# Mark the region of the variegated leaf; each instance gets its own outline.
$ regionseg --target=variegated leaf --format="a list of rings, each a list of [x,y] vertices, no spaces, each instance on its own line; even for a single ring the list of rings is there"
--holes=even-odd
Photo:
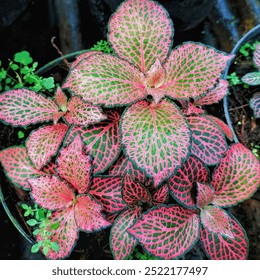
[[[166,179],[173,175],[176,170],[182,165],[189,153],[190,139],[190,131],[185,119],[175,104],[167,100],[163,100],[158,104],[152,103],[149,105],[145,100],[132,105],[126,109],[121,120],[121,125],[122,143],[124,146],[125,152],[131,161],[136,165],[138,169],[144,170],[148,176],[153,177],[155,186],[156,186]]]
[[[122,197],[121,191],[122,185],[121,187],[122,178],[120,177],[111,177],[101,176],[99,177],[94,177],[92,183],[90,187],[89,192],[97,201],[101,203],[105,211],[109,213],[112,213],[120,211],[126,208],[126,204],[123,202]]]
[[[76,67],[72,69],[63,87],[71,90],[73,94],[81,96],[86,101],[96,105],[102,105],[110,107],[117,105],[126,105],[138,100],[145,98],[146,93],[142,84],[143,74],[136,68],[128,62],[110,54],[103,54],[101,55],[93,55],[79,63]]]
[[[135,237],[148,252],[153,255],[165,259],[176,259],[187,253],[195,244],[198,241],[200,224],[199,217],[196,213],[176,205],[165,207],[167,206],[156,207],[145,213],[141,217],[133,226],[128,229],[128,232]]]
[[[33,165],[28,155],[26,148],[23,146],[17,146],[15,147],[11,147],[0,151],[0,162],[1,162],[7,177],[9,178],[12,183],[18,187],[26,189],[30,189],[30,186],[26,179],[40,176],[43,172],[37,170]]]
[[[225,157],[221,161],[219,165],[214,172],[212,181],[212,185],[215,190],[215,197],[213,201],[215,205],[227,207],[232,206],[247,199],[252,196],[255,191],[259,188],[260,184],[260,164],[258,160],[249,149],[248,149],[239,143],[231,146],[228,151]]]
[[[138,67],[143,73],[147,72],[157,57],[160,61],[164,61],[167,56],[172,44],[173,30],[172,23],[166,10],[156,2],[148,0],[138,1],[134,0],[130,0],[123,3],[117,10],[111,18],[109,24],[109,31],[108,38],[116,54],[117,54],[121,57],[126,59]]]
[[[256,48],[253,55],[253,59],[254,63],[259,69],[260,72],[260,44],[258,44],[257,43]]]
[[[132,236],[127,232],[128,228],[132,226],[136,220],[137,219],[141,216],[141,209],[140,207],[136,207],[132,209],[129,209],[121,213],[115,221],[110,233],[110,246],[114,259],[119,260],[124,260],[130,255],[137,244],[138,243],[137,239]]]
[[[200,215],[201,219],[201,222],[207,230],[217,234],[231,238],[234,238],[233,231],[232,233],[232,228],[228,214],[223,209],[213,206],[206,206],[201,209]]]
[[[202,108],[198,107],[197,107],[192,103],[188,101],[187,105],[187,109],[183,109],[185,110],[183,111],[185,115],[200,115],[205,113],[205,112]]]
[[[138,182],[135,182],[129,174],[126,174],[123,179],[122,185],[122,197],[126,204],[131,208],[133,208],[142,204],[142,203],[146,203],[151,205],[152,201],[151,195],[150,195],[149,191]]]
[[[248,241],[247,236],[245,231],[242,227],[235,219],[235,218],[230,216],[231,229],[234,237],[232,238],[226,237],[220,234],[221,233],[217,234],[202,227],[201,229],[200,236],[204,249],[210,259],[215,260],[242,260],[246,259],[248,252]]]
[[[30,134],[26,141],[26,147],[28,151],[29,156],[37,170],[39,170],[50,160],[52,156],[56,154],[60,146],[62,141],[68,130],[68,126],[64,124],[60,123],[60,124],[53,125],[41,127]]]
[[[156,192],[152,195],[152,200],[154,205],[158,205],[166,203],[168,199],[169,193],[169,189],[167,184],[162,185]]]
[[[202,183],[197,182],[197,206],[198,208],[202,208],[206,206],[210,203],[211,203],[214,198],[214,190],[210,185]]]
[[[39,176],[41,177],[28,179],[28,181],[31,186],[32,190],[31,194],[37,204],[38,204],[42,207],[50,210],[54,210],[61,209],[71,206],[73,203],[74,198],[74,194],[72,190],[65,181],[62,180],[55,176]]]
[[[73,249],[78,238],[78,231],[74,216],[74,212],[72,206],[71,207],[57,211],[53,212],[51,217],[49,219],[50,224],[48,230],[52,234],[47,238],[52,242],[57,242],[59,246],[60,250],[58,252],[54,251],[50,248],[47,257],[54,260],[57,259],[62,259],[68,257]],[[59,229],[52,229],[51,226],[53,224],[59,224]],[[42,239],[40,235],[37,235],[37,242],[41,241]]]
[[[181,168],[177,172],[173,177],[169,179],[168,183],[171,195],[179,202],[186,207],[195,207],[196,205],[195,196],[194,198],[192,194],[193,184],[197,182],[207,182],[209,177],[209,171],[201,160],[194,156],[190,156]]]
[[[90,124],[97,123],[101,121],[106,119],[106,116],[105,116],[100,108],[92,105],[83,101],[80,97],[76,96],[74,96],[69,100],[68,105],[68,112],[65,114],[64,118],[68,124],[72,124],[79,125],[87,126]]]
[[[60,87],[58,87],[55,93],[54,98],[55,103],[58,105],[59,109],[63,112],[67,112],[67,96],[65,95]]]
[[[77,67],[75,66],[81,62],[81,61],[86,59],[92,55],[97,54],[102,54],[102,52],[100,51],[87,51],[77,56],[74,62],[72,63],[71,64],[70,68],[72,68]]]
[[[57,174],[56,170],[56,166],[57,167],[55,163],[51,162],[47,163],[42,169],[42,173],[43,172],[48,175],[55,175]]]
[[[215,125],[213,121],[209,120],[206,116],[188,116],[187,119],[189,123],[192,133],[192,147],[191,152],[199,158],[208,165],[214,165],[218,163],[222,157],[226,152],[228,147],[225,137],[222,131],[219,127]]]
[[[154,63],[151,67],[146,74],[146,76],[144,82],[147,88],[158,88],[162,85],[163,85],[165,78],[165,71],[158,57]]]
[[[260,71],[256,72],[251,72],[246,74],[241,78],[242,82],[243,82],[249,85],[254,86],[260,85]]]
[[[58,106],[50,99],[40,94],[30,90],[26,89],[16,89],[14,90],[10,90],[0,95],[0,119],[8,124],[15,126],[26,126],[30,124],[35,124],[35,123],[51,121],[53,118],[53,114],[58,112]]]
[[[256,92],[250,100],[250,106],[253,111],[255,119],[256,118],[260,118],[260,92],[257,93]]]
[[[61,178],[62,178],[69,182],[78,193],[85,193],[89,187],[90,183],[90,178],[92,170],[92,165],[90,156],[86,155],[83,151],[83,144],[80,136],[77,136],[71,143],[70,145],[61,149],[58,158],[58,172]]]
[[[89,195],[78,195],[76,198],[76,202],[74,208],[76,223],[80,229],[85,231],[88,232],[94,232],[105,228],[111,225],[111,223],[106,220],[101,212],[102,208],[100,204],[94,199]]]
[[[164,65],[166,73],[166,77],[164,85],[159,88],[164,90],[167,95],[175,99],[185,99],[187,100],[191,98],[197,99],[203,96],[209,90],[215,86],[221,74],[224,70],[228,61],[233,57],[208,46],[196,43],[186,43],[174,49]]]

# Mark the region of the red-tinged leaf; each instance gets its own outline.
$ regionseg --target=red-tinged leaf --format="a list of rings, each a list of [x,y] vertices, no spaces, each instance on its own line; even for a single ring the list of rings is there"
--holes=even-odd
[[[118,212],[114,213],[106,213],[105,217],[106,215],[106,220],[110,222],[112,225],[116,219],[119,215],[120,213],[121,215],[121,211]]]
[[[257,93],[256,92],[250,100],[250,106],[253,111],[255,119],[256,118],[260,118],[260,92]]]
[[[172,206],[164,206],[153,208],[149,211],[143,214],[139,220],[127,231],[134,236],[149,253],[157,257],[160,257],[164,259],[176,259],[187,253],[196,243],[199,237],[199,223],[200,225],[199,217],[196,213],[176,205]]]
[[[126,109],[122,118],[121,123],[122,144],[124,145],[126,155],[136,165],[138,169],[144,170],[148,176],[153,177],[155,186],[156,186],[166,179],[173,175],[176,170],[182,165],[189,153],[190,140],[190,131],[185,119],[175,104],[168,100],[163,100],[158,104],[152,103],[149,105],[145,100],[132,105]]]
[[[131,254],[138,242],[137,239],[130,235],[127,231],[141,215],[141,208],[139,207],[135,207],[137,208],[129,209],[120,214],[116,220],[115,221],[110,233],[110,246],[114,259],[119,260],[123,260],[125,259]]]
[[[195,207],[196,205],[195,199],[192,195],[193,184],[197,182],[207,182],[209,177],[209,171],[201,160],[194,156],[190,156],[184,164],[177,172],[173,177],[169,179],[168,184],[171,194],[175,199],[186,207]]]
[[[100,204],[95,201],[97,200],[93,199],[90,195],[80,195],[76,197],[76,203],[74,207],[75,216],[76,222],[79,228],[87,232],[94,232],[102,229],[107,227],[111,225],[111,223],[106,220],[101,212],[102,208]]]
[[[146,177],[145,172],[134,167],[134,165],[123,155],[121,155],[118,159],[111,167],[109,170],[109,175],[116,176],[122,176],[122,177],[126,174],[130,174],[134,181],[137,181],[141,183],[146,186],[150,184],[151,184],[151,179]]]
[[[209,91],[206,95],[199,99],[195,101],[195,105],[210,105],[216,103],[217,103],[225,97],[228,93],[228,88],[229,84],[228,81],[224,80],[220,80],[218,85],[213,89]]]
[[[249,149],[248,149],[239,143],[231,146],[228,151],[225,157],[221,161],[219,165],[214,172],[212,181],[212,185],[215,190],[215,197],[213,203],[218,206],[222,206],[226,207],[235,205],[251,197],[260,185],[260,164],[258,160]]]
[[[28,179],[28,181],[31,186],[32,190],[31,194],[34,199],[36,203],[45,208],[52,210],[62,209],[70,206],[73,204],[74,196],[73,192],[66,182],[62,180],[55,176],[39,176],[41,177]]]
[[[25,147],[21,146],[16,146],[18,147],[11,147],[0,151],[0,160],[7,176],[13,184],[17,186],[17,187],[21,187],[25,189],[30,189],[30,186],[26,179],[39,176],[43,173],[40,171],[36,170],[31,161],[27,153],[27,151]]]
[[[74,216],[73,206],[57,211],[53,212],[51,217],[49,219],[50,225],[47,229],[52,235],[48,237],[51,242],[57,242],[59,246],[60,250],[58,252],[54,251],[50,248],[47,257],[51,259],[62,259],[68,257],[72,251],[78,238],[78,230]],[[51,228],[51,224],[56,224],[59,223],[59,228],[55,230]],[[41,236],[37,234],[37,240],[38,242],[42,240]]]
[[[149,191],[138,182],[135,182],[129,174],[126,174],[123,179],[122,193],[122,197],[126,204],[131,208],[138,206],[143,203],[151,204],[152,203],[152,199],[150,194]]]
[[[39,170],[50,160],[53,155],[55,155],[59,148],[63,139],[67,133],[68,127],[67,125],[61,123],[55,125],[45,126],[38,129],[32,132],[26,141],[26,147],[28,151],[29,156],[37,170]]]
[[[61,111],[66,112],[67,110],[67,96],[65,95],[60,87],[58,87],[55,93],[54,98],[55,103],[56,103]]]
[[[98,177],[94,177],[89,192],[97,201],[101,203],[103,207],[106,212],[111,213],[117,212],[122,210],[127,207],[126,206],[122,199],[121,188],[122,178],[118,177],[111,177],[102,176]]]
[[[117,158],[120,152],[121,146],[120,148],[119,128],[119,124],[120,116],[117,112],[109,111],[107,114],[108,119],[101,122],[97,124],[87,127],[76,127],[71,130],[66,142],[71,141],[79,132],[82,137],[82,139],[86,146],[86,152],[91,155],[94,157],[93,163],[94,173],[97,174],[102,173],[108,168],[112,165]]]
[[[48,175],[53,175],[57,174],[56,170],[56,166],[57,167],[55,163],[51,162],[47,163],[42,169],[42,173],[43,172]]]
[[[2,120],[8,124],[15,126],[26,126],[30,124],[35,124],[35,123],[51,121],[54,113],[58,112],[58,107],[51,99],[47,98],[40,94],[30,90],[26,89],[18,89],[14,90],[10,90],[0,95],[0,120]]]
[[[204,110],[198,107],[197,107],[192,103],[188,101],[187,108],[188,109],[184,110],[184,114],[187,115],[200,115],[205,113]]]
[[[71,67],[69,68],[73,68],[77,66],[77,64],[79,64],[82,60],[86,59],[92,55],[97,54],[102,54],[102,52],[100,51],[87,51],[83,53],[76,57],[75,61],[72,64],[71,62]]]
[[[85,193],[89,187],[90,183],[90,179],[92,168],[91,158],[83,152],[83,144],[80,136],[77,136],[71,143],[70,145],[66,147],[61,149],[58,158],[58,172],[60,177],[64,179],[72,185],[74,189],[78,191],[78,193]]]
[[[200,208],[207,206],[214,198],[214,191],[210,185],[197,182],[197,207]]]
[[[64,117],[67,123],[71,124],[87,126],[90,124],[99,122],[106,119],[106,116],[105,116],[100,108],[92,105],[83,101],[82,100],[79,96],[74,96],[69,100],[68,105],[68,111]]]
[[[53,123],[56,124],[57,124],[60,118],[66,114],[67,113],[63,112],[59,111],[60,112],[53,113]]]
[[[253,59],[254,63],[259,69],[260,71],[260,44],[258,44],[257,43],[256,48],[253,55]]]
[[[234,237],[232,238],[226,237],[220,234],[221,233],[217,234],[202,227],[201,229],[200,236],[204,249],[209,258],[213,260],[244,260],[247,258],[248,250],[248,241],[246,233],[242,226],[238,223],[234,217],[228,216],[231,224],[231,229]]]
[[[221,74],[224,70],[228,62],[233,56],[218,51],[211,47],[196,43],[185,43],[172,51],[164,66],[166,73],[166,77],[164,85],[161,87],[167,95],[175,99],[186,99],[192,98],[197,99],[203,96],[206,92],[214,87]]]
[[[214,122],[208,119],[204,116],[191,116],[187,117],[192,133],[192,147],[191,152],[199,158],[208,165],[214,165],[218,163],[222,157],[226,152],[228,147],[225,137],[222,131],[219,127],[214,124]]]
[[[256,86],[260,85],[260,71],[254,71],[256,72],[251,72],[246,74],[241,78],[242,82],[246,83],[247,84],[252,86]]]
[[[233,141],[233,135],[232,131],[229,127],[228,125],[218,118],[210,115],[207,115],[207,119],[211,120],[212,121],[221,128],[222,131],[225,135],[230,141]]]
[[[100,55],[93,55],[79,63],[76,67],[72,69],[63,87],[64,88],[69,88],[73,94],[81,96],[86,101],[94,104],[95,105],[102,105],[110,107],[117,105],[126,105],[138,100],[145,98],[146,94],[141,81],[143,78],[143,74],[135,67],[126,61],[112,55],[106,54]]]
[[[159,188],[152,196],[152,200],[154,205],[159,205],[167,202],[169,194],[169,189],[167,184],[165,184]]]
[[[160,61],[164,61],[167,56],[172,44],[173,30],[172,22],[171,21],[166,10],[160,5],[154,1],[146,0],[140,1],[130,0],[123,3],[114,14],[111,18],[109,24],[109,31],[108,38],[116,54],[117,54],[121,57],[126,59],[135,65],[138,66],[141,71],[145,73],[150,68],[157,57]]]
[[[201,216],[201,222],[203,225],[207,230],[217,234],[231,238],[235,238],[234,237],[232,230],[232,226],[230,222],[230,219],[227,213],[223,209],[213,206],[206,206],[201,209],[200,218]]]
[[[144,80],[146,87],[153,88],[158,88],[162,85],[163,85],[165,78],[165,71],[161,63],[157,58],[156,60],[146,74],[145,80]]]

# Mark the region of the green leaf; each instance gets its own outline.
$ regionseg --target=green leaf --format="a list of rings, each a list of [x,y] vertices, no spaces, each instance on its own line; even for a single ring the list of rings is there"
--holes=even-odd
[[[39,234],[41,232],[39,231],[41,230],[37,229],[33,231],[33,235],[35,236]]]
[[[31,226],[36,226],[34,225],[38,224],[38,221],[34,219],[31,219],[27,221],[27,224]]]
[[[51,249],[56,252],[57,252],[61,249],[60,248],[57,242],[51,242],[50,246],[51,244]]]
[[[50,227],[51,229],[56,230],[60,227],[60,223],[58,221],[57,223],[51,224]]]
[[[40,247],[39,243],[34,244],[31,248],[31,252],[33,253],[37,253],[40,249]]]
[[[45,89],[50,90],[48,89],[52,89],[56,86],[55,85],[53,77],[47,77],[49,78],[44,78],[42,81],[42,85]]]
[[[24,133],[22,131],[18,131],[18,138],[20,139],[24,138]]]
[[[10,68],[15,71],[20,67],[16,64],[12,63],[10,67]]]
[[[33,60],[30,56],[29,52],[25,51],[21,51],[21,52],[15,54],[14,59],[14,61],[20,63],[24,65],[27,65],[33,62]]]
[[[43,248],[43,254],[46,256],[47,255],[49,251],[49,247],[45,246]]]

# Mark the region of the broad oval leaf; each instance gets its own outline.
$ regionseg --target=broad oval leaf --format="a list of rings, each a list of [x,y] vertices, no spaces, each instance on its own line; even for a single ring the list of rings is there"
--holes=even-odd
[[[89,187],[90,183],[90,178],[92,170],[92,165],[90,156],[86,155],[83,151],[83,144],[80,136],[77,136],[71,143],[70,145],[61,149],[58,158],[58,172],[60,177],[64,179],[72,185],[74,189],[78,191],[78,193],[85,193]]]
[[[169,179],[168,183],[171,195],[179,202],[186,207],[195,207],[196,203],[195,199],[192,194],[193,184],[197,182],[207,182],[209,178],[209,171],[201,160],[194,156],[190,156],[181,168],[177,172],[173,177]]]
[[[188,116],[187,119],[189,123],[192,133],[192,147],[191,152],[199,158],[208,165],[214,165],[218,163],[222,157],[226,152],[228,147],[225,137],[222,131],[219,126],[215,125],[213,121],[209,120],[206,116]]]
[[[253,111],[255,119],[256,118],[260,118],[260,92],[257,93],[256,92],[250,100],[250,106]]]
[[[121,188],[122,178],[120,177],[114,177],[101,176],[97,177],[94,177],[92,183],[90,187],[89,192],[97,201],[101,203],[105,211],[109,213],[114,213],[122,210],[127,207],[126,206],[122,199]]]
[[[0,151],[0,161],[2,164],[7,177],[11,180],[12,183],[18,187],[19,187],[26,189],[30,189],[30,186],[27,180],[27,179],[40,176],[43,172],[37,170],[33,165],[28,155],[26,148],[23,146],[17,146],[15,147],[11,147]]]
[[[247,258],[248,250],[248,241],[247,236],[245,231],[235,218],[230,215],[229,217],[231,225],[231,229],[234,237],[232,238],[226,237],[220,234],[221,233],[217,234],[202,227],[200,233],[200,238],[203,245],[205,251],[209,258],[213,260],[243,260]]]
[[[243,82],[249,85],[254,86],[260,85],[260,71],[258,72],[253,72],[245,74],[241,79],[242,81]]]
[[[258,44],[257,43],[256,48],[253,55],[253,59],[254,63],[259,69],[260,72],[260,44]]]
[[[58,252],[53,250],[50,247],[47,256],[47,258],[55,260],[56,259],[62,259],[68,257],[74,248],[76,242],[78,238],[78,230],[74,216],[73,206],[71,206],[68,208],[53,212],[49,220],[49,227],[46,229],[52,234],[47,238],[52,242],[56,242],[59,246],[60,250]],[[43,239],[39,233],[36,237],[38,243]],[[59,224],[59,229],[54,229],[50,226],[54,224]]]
[[[76,198],[75,206],[74,207],[75,217],[76,223],[81,230],[88,232],[94,232],[105,228],[111,225],[111,223],[106,220],[101,212],[102,208],[102,206],[93,198],[89,195],[78,195]]]
[[[108,38],[116,54],[117,54],[121,57],[126,59],[135,65],[138,66],[141,71],[145,73],[151,66],[157,57],[160,61],[164,61],[167,56],[172,44],[173,30],[173,25],[166,10],[160,5],[154,1],[146,0],[140,1],[130,0],[124,2],[117,10],[111,18],[110,17]]]
[[[231,238],[234,238],[233,231],[232,233],[232,228],[228,214],[223,209],[213,206],[206,206],[201,209],[200,218],[201,216],[201,222],[207,230],[217,234]]]
[[[14,126],[24,126],[41,122],[45,122],[53,120],[53,114],[58,112],[58,106],[50,99],[40,94],[30,90],[26,89],[17,89],[15,90],[10,90],[0,95],[0,120],[5,122]]]
[[[214,190],[210,185],[202,183],[197,182],[197,206],[198,208],[202,208],[206,206],[210,203],[211,203],[214,198]]]
[[[185,99],[187,100],[191,98],[197,99],[203,96],[206,92],[214,87],[222,73],[224,71],[228,61],[233,57],[208,46],[197,43],[186,43],[174,49],[164,65],[166,73],[166,77],[164,85],[159,88],[164,89],[165,94],[175,99]]]
[[[122,197],[125,202],[130,208],[135,208],[133,207],[138,206],[143,203],[146,203],[151,205],[152,199],[150,194],[149,191],[138,182],[135,182],[129,174],[126,174],[123,179],[122,184]]]
[[[186,121],[182,114],[175,104],[167,100],[163,100],[158,104],[152,103],[149,105],[145,100],[132,105],[126,109],[121,120],[121,135],[125,153],[138,169],[144,170],[149,177],[153,177],[155,186],[156,186],[166,179],[173,175],[176,170],[181,166],[188,156],[190,144],[190,131]]]
[[[127,231],[141,215],[141,209],[140,207],[136,207],[132,209],[128,209],[120,214],[115,221],[110,233],[110,246],[114,259],[119,260],[123,260],[125,259],[131,254],[138,242],[136,238],[135,238],[127,232]]]
[[[157,257],[160,257],[164,259],[176,259],[187,253],[195,244],[198,241],[200,224],[199,217],[196,213],[176,205],[172,206],[167,206],[155,207],[143,214],[139,220],[127,231],[134,236],[149,253]]]
[[[126,61],[109,54],[97,55],[93,55],[79,63],[76,67],[72,69],[63,87],[71,90],[73,94],[81,96],[86,101],[96,105],[102,105],[110,107],[117,105],[121,106],[126,105],[138,100],[145,98],[146,93],[142,84],[143,74],[135,67]]]
[[[168,199],[169,195],[169,189],[167,184],[163,184],[165,185],[162,185],[159,189],[154,192],[152,196],[152,200],[154,205],[158,205],[166,203]]]
[[[60,146],[62,141],[67,133],[68,127],[67,125],[61,123],[54,125],[41,127],[30,134],[26,141],[26,147],[28,151],[29,156],[37,170],[39,170],[50,160],[52,156],[56,154]]]
[[[260,185],[260,164],[258,160],[249,149],[248,149],[239,143],[231,146],[228,151],[225,157],[221,161],[219,165],[214,172],[212,181],[212,185],[215,190],[215,197],[213,201],[215,205],[227,207],[232,206],[247,199],[252,196],[257,189]]]
[[[65,115],[64,118],[68,124],[72,124],[79,125],[87,126],[90,124],[99,122],[106,119],[106,117],[102,112],[102,110],[98,107],[85,102],[79,97],[78,96],[74,96],[69,100],[68,105],[68,111]]]
[[[66,182],[62,180],[55,176],[39,176],[41,177],[28,179],[28,181],[31,186],[32,190],[31,194],[37,204],[38,204],[44,208],[51,210],[55,210],[65,208],[71,206],[73,202],[74,198],[74,194],[73,192]]]
[[[77,64],[79,64],[82,60],[86,59],[92,55],[97,54],[102,54],[102,52],[100,51],[87,51],[77,56],[74,62],[72,62],[70,68],[73,68],[77,66]]]

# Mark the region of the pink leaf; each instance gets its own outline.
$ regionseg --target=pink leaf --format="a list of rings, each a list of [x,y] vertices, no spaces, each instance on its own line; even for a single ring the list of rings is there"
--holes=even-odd
[[[117,10],[111,18],[109,24],[109,31],[108,38],[116,54],[117,54],[121,57],[126,59],[135,65],[138,66],[141,71],[145,73],[151,66],[157,57],[160,61],[164,61],[167,56],[172,44],[173,30],[172,23],[166,10],[156,2],[148,0],[139,1],[131,0],[123,3]]]
[[[52,235],[48,237],[51,242],[57,242],[60,248],[59,252],[54,251],[50,248],[47,257],[53,259],[59,259],[64,258],[69,256],[74,247],[75,243],[78,238],[78,231],[74,216],[74,212],[72,207],[53,212],[51,217],[49,219],[50,224],[48,230]],[[52,229],[51,226],[52,224],[56,224],[59,223],[60,225],[58,229]],[[37,234],[37,240],[38,242],[42,240],[41,236]]]
[[[197,207],[200,208],[207,206],[214,198],[214,191],[210,185],[197,182]]]
[[[256,118],[260,118],[260,92],[257,92],[257,94],[256,92],[250,100],[250,106],[252,109],[254,113],[254,117]]]
[[[55,163],[51,162],[47,163],[42,169],[42,173],[43,172],[48,175],[55,175],[57,174],[56,170],[56,166],[57,167]]]
[[[253,55],[253,60],[255,64],[259,69],[260,71],[260,44],[258,44],[257,43],[256,48]]]
[[[66,112],[67,110],[67,99],[66,95],[65,95],[60,87],[58,87],[55,93],[54,98],[55,103],[57,104],[59,108],[62,112]]]
[[[38,129],[32,132],[29,137],[26,141],[26,147],[28,151],[29,156],[38,171],[50,160],[52,156],[56,154],[66,133],[67,133],[68,127],[67,125],[61,123],[55,125],[45,126]]]
[[[211,47],[196,43],[186,43],[174,49],[164,65],[166,76],[165,82],[161,89],[163,89],[167,95],[175,99],[186,99],[192,98],[197,99],[214,87],[221,74],[224,70],[228,62],[233,56],[218,51]]]
[[[15,90],[10,90],[0,95],[0,120],[4,120],[3,121],[14,126],[25,126],[36,123],[43,122],[52,121],[54,113],[58,112],[58,107],[51,99],[47,98],[40,94],[30,90],[26,89],[17,89]]]
[[[184,110],[185,115],[199,115],[204,114],[204,110],[198,107],[197,107],[192,103],[188,101],[187,108],[188,109]]]
[[[103,176],[101,177],[95,177],[93,178],[93,182],[90,187],[89,193],[99,202],[101,203],[103,207],[106,212],[111,213],[117,212],[123,210],[126,206],[122,199],[121,189],[122,187],[121,186],[122,178],[116,177],[109,177]]]
[[[55,210],[65,208],[71,206],[73,202],[74,198],[74,194],[66,182],[62,180],[55,176],[39,176],[41,177],[28,179],[29,184],[30,183],[32,190],[31,194],[37,204],[41,206],[50,210]]]
[[[0,151],[0,160],[4,168],[5,172],[7,176],[11,181],[14,184],[18,187],[21,187],[25,189],[30,189],[30,185],[27,181],[28,178],[39,176],[43,173],[42,172],[35,169],[27,153],[27,151],[25,147],[21,146],[16,146],[18,147],[11,147]]]
[[[107,227],[111,225],[111,223],[106,220],[101,212],[102,208],[100,204],[99,204],[89,195],[78,195],[76,198],[76,202],[74,212],[75,210],[75,216],[76,222],[79,228],[87,232],[93,232]]]
[[[224,80],[220,80],[218,85],[213,89],[209,91],[206,95],[199,99],[195,101],[195,105],[210,105],[216,103],[217,103],[225,97],[228,93],[228,88],[229,84],[228,81]]]
[[[121,211],[113,213],[106,213],[106,220],[110,222],[112,225],[114,223],[116,219],[119,215],[120,213],[121,215]]]
[[[134,237],[130,235],[127,231],[134,223],[140,216],[141,214],[141,208],[139,207],[135,207],[137,208],[129,209],[120,214],[114,223],[113,227],[111,228],[110,237],[110,247],[115,260],[123,260],[127,258],[132,252],[135,246],[137,245],[138,241]]]
[[[58,157],[58,172],[60,177],[64,179],[71,184],[78,193],[85,193],[90,185],[90,180],[92,165],[90,157],[83,152],[83,144],[81,140],[80,136],[77,136],[67,148],[62,148]]]
[[[213,201],[215,205],[227,207],[232,206],[247,199],[252,196],[255,191],[259,188],[260,184],[260,163],[250,150],[245,147],[241,143],[235,144],[230,147],[225,157],[223,158],[213,174],[212,185],[215,190],[215,197]]]
[[[173,177],[169,179],[168,183],[170,190],[171,195],[186,207],[196,207],[195,199],[192,195],[193,184],[197,182],[208,182],[209,171],[201,160],[194,156],[190,156],[181,168],[177,172]]]
[[[134,236],[149,253],[157,257],[160,257],[167,260],[179,258],[190,250],[198,240],[199,236],[199,216],[194,212],[178,206],[163,206],[154,208],[143,214],[139,220],[127,231]]]
[[[223,210],[220,208],[213,206],[206,206],[201,209],[200,217],[201,215],[201,222],[205,228],[209,231],[212,231],[213,233],[220,234],[227,237],[232,238],[234,238],[230,221],[228,214]]]
[[[66,114],[67,113],[63,112],[59,111],[60,112],[53,113],[53,120],[54,124],[57,124],[60,118]]]
[[[165,71],[161,63],[157,58],[156,60],[146,74],[145,81],[144,79],[146,87],[153,88],[158,88],[162,85],[163,85],[165,78]]]
[[[145,188],[139,183],[134,181],[130,175],[126,174],[123,179],[122,194],[123,199],[128,206],[132,208],[139,205],[143,203],[146,203],[151,205],[152,199],[150,194],[148,190]]]
[[[106,119],[106,117],[102,112],[100,108],[92,105],[83,101],[82,100],[79,96],[74,96],[69,100],[68,105],[68,111],[65,115],[64,117],[67,122],[67,123],[71,124],[87,126],[90,124],[99,122]]]
[[[218,126],[219,126],[227,138],[231,141],[233,141],[233,135],[232,131],[229,127],[228,125],[218,118],[210,115],[207,115],[207,119],[211,120],[212,121]]]
[[[176,170],[182,165],[188,155],[190,143],[190,131],[185,119],[179,110],[177,106],[170,101],[166,100],[162,100],[162,102],[158,104],[152,103],[149,105],[145,100],[132,105],[128,108],[125,111],[121,121],[122,143],[124,146],[126,154],[129,158],[137,167],[137,168],[145,171],[147,175],[154,178],[154,185],[156,186],[166,179],[173,175]]]
[[[210,120],[209,120],[204,116],[191,116],[187,117],[190,127],[192,131],[192,148],[191,152],[199,158],[208,165],[214,165],[218,163],[222,157],[226,152],[228,146],[224,135],[221,129],[217,126]]]
[[[69,88],[73,94],[81,96],[83,100],[94,104],[95,105],[102,105],[106,106],[125,105],[129,104],[137,100],[145,98],[146,94],[141,81],[143,79],[143,75],[139,70],[129,63],[115,56],[107,54],[103,54],[101,55],[95,55],[91,56],[86,60],[84,60],[71,70],[67,80],[63,86],[63,88]]]
[[[225,237],[219,233],[217,234],[210,231],[205,228],[201,228],[200,236],[205,251],[211,260],[242,260],[246,259],[248,251],[248,242],[247,238],[246,233],[242,227],[235,219],[235,218],[230,216],[231,229],[234,237],[233,238]]]
[[[78,64],[82,61],[86,59],[92,55],[97,54],[102,54],[102,52],[98,51],[87,51],[83,53],[76,57],[75,61],[72,63],[70,68],[73,68],[77,66],[77,64]]]
[[[152,196],[152,200],[154,205],[159,205],[167,202],[168,198],[169,191],[168,186],[169,185],[165,184],[159,188]]]

